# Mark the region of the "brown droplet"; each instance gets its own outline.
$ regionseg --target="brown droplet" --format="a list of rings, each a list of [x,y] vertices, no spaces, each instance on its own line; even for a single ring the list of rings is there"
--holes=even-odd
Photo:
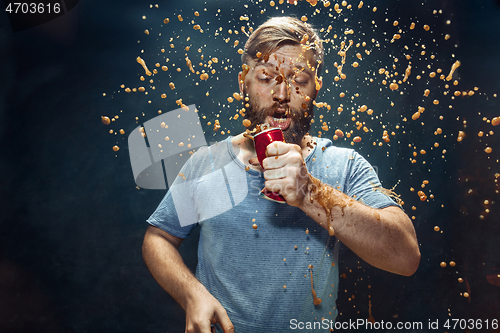
[[[152,74],[147,67],[144,60],[140,57],[137,57],[136,60],[140,65],[144,68],[146,75],[151,76]]]
[[[310,270],[311,269],[310,273],[311,281],[311,288],[313,299],[313,303],[314,305],[318,305],[321,304],[322,300],[321,298],[318,298],[316,292],[313,287],[313,279],[312,270],[313,266],[311,265],[309,265]]]
[[[450,72],[446,78],[447,81],[451,81],[453,76],[454,71],[461,65],[460,61],[457,60],[452,66],[451,70],[450,71]]]

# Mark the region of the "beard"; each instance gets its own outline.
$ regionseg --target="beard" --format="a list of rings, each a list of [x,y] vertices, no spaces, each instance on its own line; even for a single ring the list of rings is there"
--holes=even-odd
[[[290,124],[287,129],[282,130],[285,141],[287,143],[295,144],[301,146],[301,142],[304,136],[309,132],[311,125],[311,120],[313,117],[313,106],[312,100],[306,103],[306,108],[294,109],[287,104],[286,105],[287,110],[286,114],[291,120]],[[249,119],[251,123],[248,128],[252,130],[256,127],[256,125],[262,124],[266,121],[266,117],[274,114],[280,105],[280,103],[276,102],[268,108],[260,108],[255,106],[258,104],[253,96],[249,96],[249,105],[245,113],[245,119]],[[244,95],[246,95],[244,90]]]

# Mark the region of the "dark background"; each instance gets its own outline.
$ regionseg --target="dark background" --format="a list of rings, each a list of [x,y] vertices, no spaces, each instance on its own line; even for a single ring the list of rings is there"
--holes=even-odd
[[[125,95],[119,84],[137,85],[141,70],[134,59],[146,48],[145,58],[156,55],[142,31],[156,25],[152,19],[141,20],[142,14],[155,19],[204,9],[213,18],[218,7],[234,20],[231,5],[240,9],[245,2],[214,1],[205,5],[201,2],[166,2],[152,15],[148,4],[137,1],[80,1],[72,10],[52,21],[30,29],[12,32],[6,12],[0,13],[0,138],[1,142],[0,179],[0,332],[184,332],[184,312],[155,282],[142,260],[141,247],[148,217],[164,195],[164,191],[137,189],[131,171],[125,136],[111,136],[99,117],[120,114],[120,125],[128,133],[138,125],[134,118],[151,119],[159,107],[167,111],[175,108],[174,98],[201,103],[176,80],[177,90],[165,106],[156,95],[150,106],[144,97]],[[401,180],[397,189],[402,192],[406,211],[413,216],[422,254],[421,266],[413,277],[400,277],[369,267],[348,251],[343,252],[339,296],[339,321],[368,317],[368,300],[372,302],[372,315],[379,321],[423,321],[452,318],[500,319],[500,288],[487,282],[486,275],[500,274],[499,249],[498,188],[492,175],[498,171],[498,134],[480,140],[474,133],[498,129],[482,121],[482,117],[500,116],[499,104],[491,95],[499,93],[500,7],[497,1],[443,1],[437,2],[377,1],[378,9],[389,8],[402,20],[419,12],[424,16],[432,9],[443,9],[453,21],[452,36],[459,48],[439,48],[444,54],[453,53],[461,60],[460,78],[466,90],[478,85],[483,95],[455,101],[453,111],[442,109],[447,119],[439,123],[437,112],[426,120],[430,126],[407,124],[407,133],[381,153],[366,142],[356,148],[376,166],[387,188]],[[430,147],[434,141],[432,133],[439,125],[448,136],[440,146],[449,150],[445,161],[438,155],[425,166],[411,166],[408,144]],[[212,82],[211,101],[223,101],[235,91],[237,67],[220,76],[222,82]],[[433,186],[433,193],[439,200],[423,203],[407,189],[413,186],[418,192],[421,181],[427,178]],[[196,267],[196,232],[180,247],[188,266]],[[398,111],[387,115],[395,124],[403,113],[409,118],[412,113],[403,105],[417,105],[421,98],[401,97]],[[456,145],[457,131],[464,130],[463,119],[467,119],[468,141]],[[204,124],[207,142],[225,137]],[[225,50],[218,44],[205,46],[222,58]],[[225,122],[223,126],[235,133],[242,130],[240,125]],[[490,199],[490,213],[479,219],[485,208],[484,199]],[[457,267],[439,268],[439,262],[457,262]],[[486,157],[483,151],[488,144],[494,152]],[[230,80],[231,92],[223,92],[226,80]],[[435,225],[441,226],[442,234],[432,230]],[[169,83],[160,79],[156,81],[158,87]],[[122,149],[116,153],[110,148],[116,144]],[[213,23],[223,25],[224,19],[216,18]],[[322,97],[337,93],[323,90]],[[436,26],[433,33],[449,28]],[[460,295],[466,291],[472,296],[468,299]],[[205,111],[209,119],[217,112]],[[190,88],[190,80],[184,80],[185,87]],[[373,29],[375,35],[384,30]],[[350,146],[348,140],[339,145]]]

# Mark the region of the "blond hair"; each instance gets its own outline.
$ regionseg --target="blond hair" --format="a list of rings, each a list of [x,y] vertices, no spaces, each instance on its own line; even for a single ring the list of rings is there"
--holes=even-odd
[[[294,17],[273,17],[268,20],[258,27],[250,36],[245,45],[245,49],[242,55],[242,63],[247,64],[250,59],[256,60],[259,58],[256,53],[260,52],[263,59],[267,59],[268,56],[279,48],[284,45],[299,45],[304,42],[314,54],[316,63],[315,66],[317,76],[321,73],[324,57],[322,42],[318,35],[316,30],[310,25]]]

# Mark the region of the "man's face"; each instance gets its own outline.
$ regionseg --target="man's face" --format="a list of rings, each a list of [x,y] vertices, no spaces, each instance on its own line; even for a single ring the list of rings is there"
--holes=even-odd
[[[284,45],[270,55],[267,62],[263,60],[257,61],[251,60],[248,64],[250,68],[244,79],[244,84],[240,83],[240,91],[249,98],[246,116],[251,122],[250,128],[254,128],[258,124],[267,123],[272,127],[277,127],[282,129],[286,142],[300,145],[302,138],[310,130],[310,120],[313,114],[313,101],[316,96],[316,81],[321,87],[321,82],[316,80],[315,72],[310,68],[315,66],[314,57],[312,51],[303,51],[302,45]]]

